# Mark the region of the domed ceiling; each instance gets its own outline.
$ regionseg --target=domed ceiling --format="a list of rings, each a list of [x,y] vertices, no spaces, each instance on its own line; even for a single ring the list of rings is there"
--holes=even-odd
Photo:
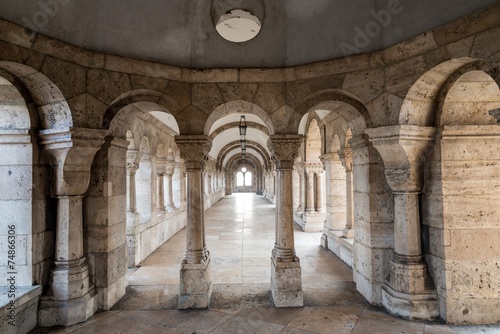
[[[38,0],[0,0],[0,18],[22,25],[36,31],[86,49],[185,67],[200,68],[250,67],[286,67],[383,49],[497,2],[499,0],[350,0],[142,0]],[[257,36],[248,41],[240,43],[231,42],[221,37],[215,28],[214,15],[219,13],[214,8],[219,4],[239,6],[251,13],[258,12],[261,26]]]

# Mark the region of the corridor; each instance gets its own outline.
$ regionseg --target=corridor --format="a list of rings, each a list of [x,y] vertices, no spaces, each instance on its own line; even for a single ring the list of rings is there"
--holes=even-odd
[[[206,234],[207,245],[212,254],[212,269],[213,293],[209,310],[177,311],[180,265],[185,248],[185,229],[178,233],[141,263],[139,269],[130,269],[128,293],[110,311],[98,313],[84,324],[58,329],[36,329],[31,333],[198,333],[353,333],[416,333],[420,334],[461,333],[498,333],[500,328],[496,326],[459,327],[404,321],[391,316],[369,304],[355,289],[351,269],[334,255],[320,246],[321,233],[306,233],[295,227],[295,248],[301,262],[304,297],[304,308],[274,308],[270,288],[270,256],[274,241],[275,206],[262,196],[248,193],[240,193],[225,197],[205,212]]]

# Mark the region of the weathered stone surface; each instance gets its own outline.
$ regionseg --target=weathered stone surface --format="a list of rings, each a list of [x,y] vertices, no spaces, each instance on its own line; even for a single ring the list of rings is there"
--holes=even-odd
[[[112,72],[94,69],[88,71],[87,78],[87,92],[94,96],[101,102],[108,106],[121,95],[128,92],[132,89],[129,76],[127,74],[116,72]]]

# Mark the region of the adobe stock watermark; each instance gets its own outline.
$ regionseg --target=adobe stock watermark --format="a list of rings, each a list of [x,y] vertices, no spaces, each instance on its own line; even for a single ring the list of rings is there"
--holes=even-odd
[[[33,14],[31,18],[25,16],[21,17],[25,27],[29,28],[33,33],[46,26],[51,18],[53,18],[60,13],[61,6],[65,5],[71,2],[73,0],[39,0],[37,5],[41,8]]]
[[[353,40],[353,45],[346,42],[341,42],[339,46],[345,58],[355,54],[360,54],[364,48],[368,47],[374,38],[375,38],[381,34],[384,28],[388,27],[392,21],[394,15],[400,14],[404,9],[399,0],[389,0],[387,3],[387,9],[383,9],[378,11],[370,10],[369,13],[373,20],[371,20],[364,25],[363,29],[358,26],[354,27],[353,29],[355,33]]]

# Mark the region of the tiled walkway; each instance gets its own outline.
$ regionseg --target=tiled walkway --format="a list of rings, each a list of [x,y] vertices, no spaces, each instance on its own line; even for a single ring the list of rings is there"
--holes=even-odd
[[[210,309],[199,311],[176,311],[176,306],[179,283],[180,262],[185,248],[185,229],[179,233],[142,262],[140,268],[130,274],[127,295],[110,311],[97,314],[86,323],[67,328],[55,329],[36,329],[35,333],[190,333],[286,333],[290,334],[309,333],[385,333],[416,333],[420,334],[439,333],[500,333],[500,326],[452,327],[436,324],[406,321],[395,318],[368,304],[355,289],[351,269],[330,252],[322,249],[319,245],[320,233],[304,233],[296,228],[295,239],[297,254],[301,260],[305,308],[274,309],[270,292],[270,256],[274,241],[274,206],[262,197],[251,194],[236,194],[224,198],[206,212],[206,242],[212,253],[212,267],[213,293]]]

